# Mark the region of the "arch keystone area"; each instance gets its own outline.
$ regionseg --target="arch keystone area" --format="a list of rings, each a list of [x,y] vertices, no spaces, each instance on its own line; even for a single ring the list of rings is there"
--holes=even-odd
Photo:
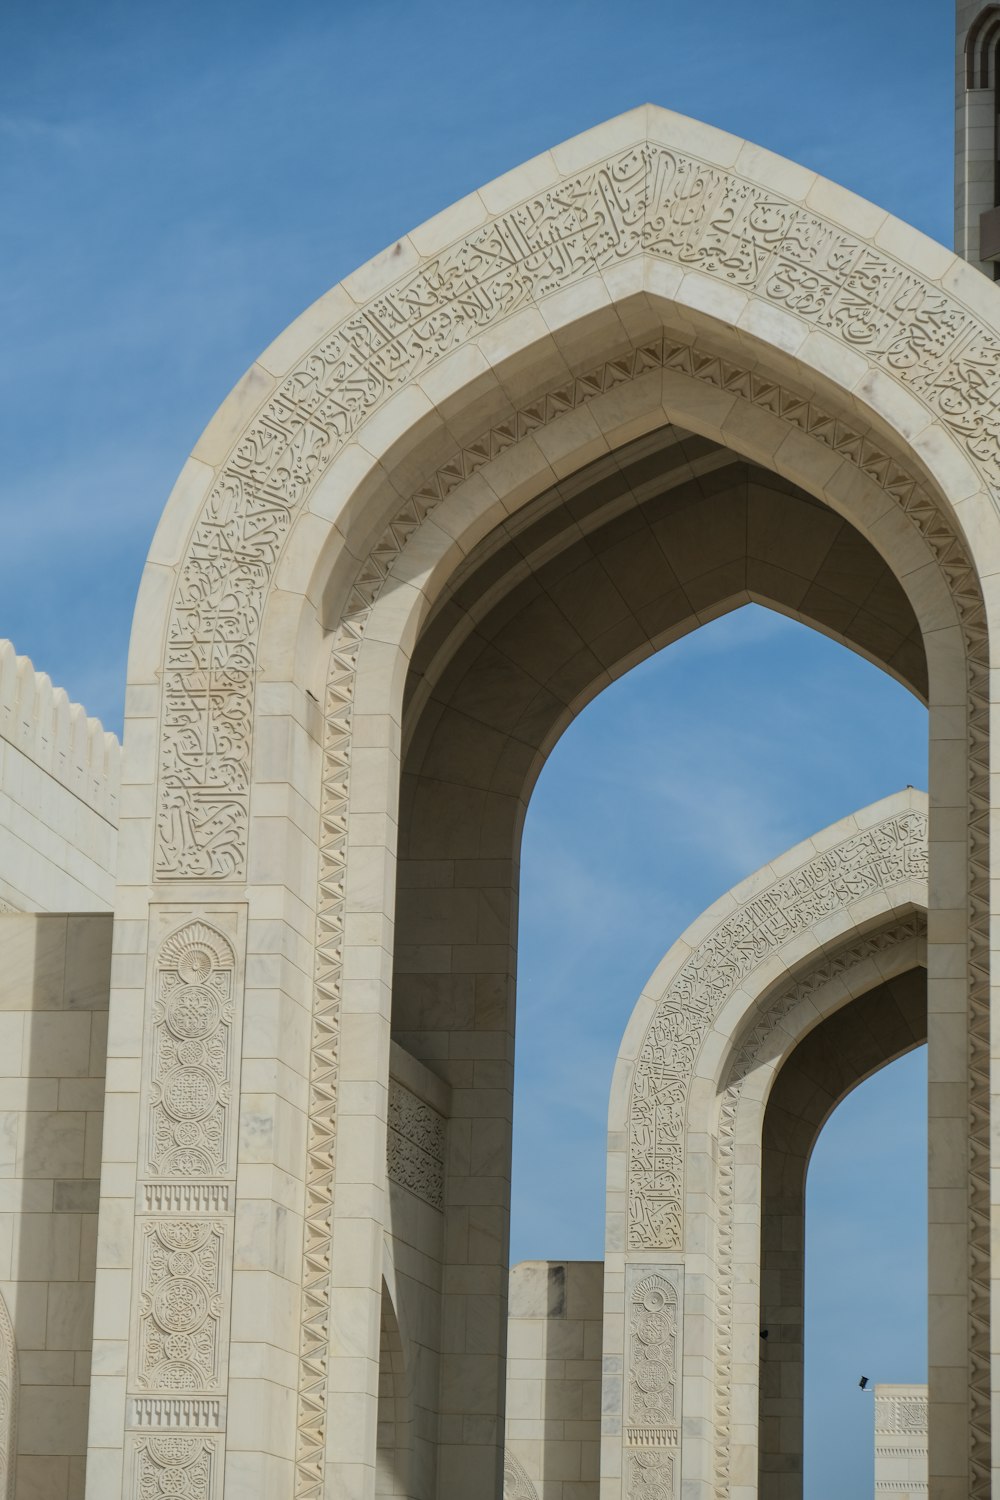
[[[762,149],[654,106],[642,106],[529,162],[402,239],[316,303],[265,351],[206,428],[168,501],[142,580],[130,655],[111,1036],[121,1066],[120,1125],[106,1138],[101,1221],[111,1249],[99,1270],[89,1470],[101,1496],[156,1479],[159,1447],[137,1427],[148,1373],[116,1364],[125,1326],[148,1316],[147,1247],[184,1237],[212,1246],[213,1350],[196,1377],[172,1369],[169,1400],[215,1413],[188,1448],[214,1500],[228,1483],[313,1500],[330,1491],[373,1496],[382,1251],[389,1197],[385,1172],[390,1036],[412,1058],[415,1096],[449,1123],[441,1208],[425,1202],[408,1228],[456,1292],[420,1327],[503,1326],[517,842],[531,784],[561,729],[615,674],[716,614],[758,598],[837,636],[907,682],[930,707],[931,1143],[963,1133],[967,1156],[931,1149],[949,1222],[932,1225],[931,1463],[936,1500],[980,1500],[990,1489],[989,882],[989,651],[998,567],[1000,299],[983,277],[878,208]],[[163,937],[194,923],[224,937],[234,1044],[223,1081],[185,1072],[184,1108],[213,1111],[212,1175],[196,1184],[174,1169],[151,1180],[142,1099],[153,1098]],[[484,1349],[434,1347],[438,1384],[413,1396],[440,1424],[425,1453],[440,1500],[491,1500],[502,1475],[502,1337]],[[552,662],[541,681],[527,645],[508,674],[520,588],[544,610],[577,543],[608,573],[617,527],[659,527],[667,512],[681,528],[653,552],[676,583],[644,602],[636,557],[614,584],[628,609],[612,622],[593,590],[535,633]],[[765,568],[787,527],[760,523],[753,549],[724,557],[710,520],[745,507],[794,519],[802,574]],[[822,606],[821,558],[837,545],[865,567],[878,613]],[[455,1143],[473,1119],[494,1163],[469,1236],[469,1161]],[[400,1326],[415,1322],[401,1273]]]

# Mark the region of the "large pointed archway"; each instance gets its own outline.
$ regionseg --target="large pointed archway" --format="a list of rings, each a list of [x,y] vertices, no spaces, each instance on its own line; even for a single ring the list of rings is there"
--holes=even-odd
[[[151,1400],[170,1414],[178,1463],[202,1467],[212,1500],[231,1482],[277,1494],[374,1493],[391,991],[411,960],[395,924],[399,840],[403,754],[428,745],[444,688],[468,678],[468,629],[452,596],[465,558],[523,513],[540,526],[552,491],[571,508],[573,477],[655,433],[680,432],[723,453],[733,494],[761,491],[843,533],[897,602],[888,633],[850,613],[751,577],[745,560],[704,594],[679,575],[685,619],[758,595],[811,619],[910,680],[924,661],[932,740],[930,946],[932,1225],[931,1467],[939,1500],[989,1493],[988,875],[988,613],[999,525],[992,496],[1000,474],[993,368],[1000,354],[1000,302],[994,289],[938,246],[794,164],[656,107],[642,107],[533,161],[406,237],[314,306],[261,356],[204,432],[167,506],[143,579],[131,651],[111,1044],[116,1069],[105,1148],[89,1480],[101,1494],[152,1481],[164,1457],[147,1425]],[[427,1379],[437,1388],[436,1491],[442,1500],[493,1496],[500,1479],[510,993],[498,993],[489,937],[448,928],[490,905],[487,861],[515,862],[519,807],[552,737],[609,672],[668,639],[678,620],[665,612],[645,635],[568,677],[493,790],[508,802],[498,824],[484,796],[468,842],[478,870],[464,918],[453,893],[420,918],[437,976],[470,963],[481,1025],[463,1026],[439,989],[438,1051],[421,1059],[451,1085],[442,1280],[429,1291]],[[202,924],[205,952],[227,952],[233,1045],[214,1073],[162,1046],[171,986],[197,987],[202,965],[159,948],[182,923]],[[187,1238],[203,1249],[204,1359],[160,1375],[142,1364],[147,1329],[156,1337],[161,1249]],[[460,1153],[478,1135],[491,1163],[487,1203],[462,1200]],[[173,1099],[174,1166],[165,1172],[149,1143],[162,1098]],[[933,1147],[960,1127],[970,1143],[963,1157]],[[463,755],[461,736],[436,734],[440,755]],[[426,862],[416,843],[405,890]],[[486,557],[481,604],[494,608]],[[798,580],[816,585],[823,557]]]

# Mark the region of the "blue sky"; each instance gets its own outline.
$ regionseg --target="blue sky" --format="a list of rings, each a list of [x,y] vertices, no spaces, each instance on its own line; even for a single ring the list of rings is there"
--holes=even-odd
[[[0,551],[0,631],[115,730],[120,726],[128,629],[140,568],[162,504],[199,431],[249,362],[307,303],[390,241],[474,187],[557,141],[648,98],[730,129],[827,173],[948,243],[951,235],[952,5],[848,0],[824,9],[786,0],[694,5],[688,0],[476,4],[301,1],[295,7],[223,0],[153,4],[36,0],[0,12],[0,316],[6,460],[0,478],[5,544]],[[721,623],[636,672],[589,709],[556,750],[532,804],[526,837],[515,1253],[599,1254],[600,1132],[607,1072],[624,1016],[660,952],[708,900],[795,839],[901,784],[924,782],[922,713],[897,686],[832,644],[754,610]],[[848,1130],[820,1193],[817,1157],[814,1222],[870,1245],[881,1189],[857,1170]],[[886,1147],[918,1202],[922,1102],[914,1058],[869,1084],[844,1108],[880,1110],[895,1088],[909,1113]],[[807,1500],[868,1493],[870,1456],[854,1439],[839,1444],[830,1495],[816,1478]],[[528,1140],[559,1166],[557,1194],[532,1180]],[[920,1316],[916,1292],[892,1326],[911,1330]],[[841,1315],[817,1297],[816,1320],[833,1327]],[[767,713],[755,710],[749,684],[766,693]],[[552,1103],[569,1102],[568,1128]],[[556,1045],[567,1020],[572,1044]]]
[[[714,899],[766,861],[830,822],[908,784],[926,787],[926,712],[909,692],[845,648],[773,612],[752,606],[702,628],[618,680],[586,709],[559,741],[542,772],[527,817],[523,849],[512,1238],[512,1258],[600,1258],[603,1253],[603,1168],[611,1071],[628,1016],[649,974],[675,938]],[[872,1494],[872,1404],[857,1388],[858,1379],[901,1381],[926,1379],[926,1194],[925,1048],[866,1082],[839,1107],[820,1136],[807,1181],[807,1500],[835,1500]]]

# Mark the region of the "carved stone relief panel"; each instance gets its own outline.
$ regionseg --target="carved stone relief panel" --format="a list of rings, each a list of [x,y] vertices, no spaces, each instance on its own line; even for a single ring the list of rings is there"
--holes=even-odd
[[[127,1388],[127,1425],[132,1435],[126,1494],[139,1500],[167,1494],[221,1500],[221,1454],[225,1424],[235,1208],[236,1149],[242,1028],[246,913],[242,903],[197,906],[166,904],[151,907],[147,991],[150,998],[143,1045],[132,1317]]]
[[[126,1496],[131,1500],[211,1500],[219,1493],[222,1470],[222,1438],[205,1435],[189,1436],[171,1433],[135,1436],[130,1439],[126,1459]]]
[[[435,1209],[443,1208],[443,1190],[445,1143],[445,1121],[439,1113],[394,1079],[390,1079],[388,1104],[387,1171],[390,1180],[414,1193]]]
[[[634,1071],[629,1116],[628,1161],[628,1246],[633,1249],[680,1249],[682,1243],[683,1147],[689,1081],[704,1038],[726,1000],[755,968],[785,943],[826,916],[852,904],[868,894],[927,877],[927,818],[914,810],[894,816],[827,849],[750,899],[724,920],[696,947],[659,1001],[640,1050]]]
[[[625,1500],[674,1500],[679,1482],[681,1423],[682,1342],[684,1269],[680,1266],[633,1264],[626,1267],[626,1344],[624,1378],[623,1468]]]
[[[907,1436],[925,1437],[928,1429],[928,1400],[926,1396],[910,1394],[905,1396],[877,1397],[875,1405],[875,1431],[879,1433]]]
[[[207,922],[196,918],[172,931],[161,944],[156,956],[144,1102],[144,1147],[141,1174],[152,1179],[213,1179],[230,1177],[235,1173],[233,1116],[234,1089],[238,1091],[239,1050],[241,1014],[234,948],[225,935]]]
[[[143,1391],[196,1393],[219,1393],[224,1384],[228,1297],[224,1279],[229,1261],[229,1221],[164,1218],[140,1221],[137,1273],[139,1292],[132,1348],[133,1365],[132,1388]]]

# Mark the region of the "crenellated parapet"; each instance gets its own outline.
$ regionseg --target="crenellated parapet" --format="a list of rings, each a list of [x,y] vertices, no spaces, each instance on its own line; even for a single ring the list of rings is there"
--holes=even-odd
[[[0,639],[0,911],[45,912],[109,911],[113,905],[117,850],[121,764],[120,742],[24,656],[18,655],[10,641]]]
[[[54,686],[48,674],[36,670],[28,656],[18,655],[11,641],[0,638],[0,736],[112,824],[117,825],[119,801],[121,746],[114,734],[105,731],[99,720],[89,715],[81,704],[72,702],[64,689]]]

